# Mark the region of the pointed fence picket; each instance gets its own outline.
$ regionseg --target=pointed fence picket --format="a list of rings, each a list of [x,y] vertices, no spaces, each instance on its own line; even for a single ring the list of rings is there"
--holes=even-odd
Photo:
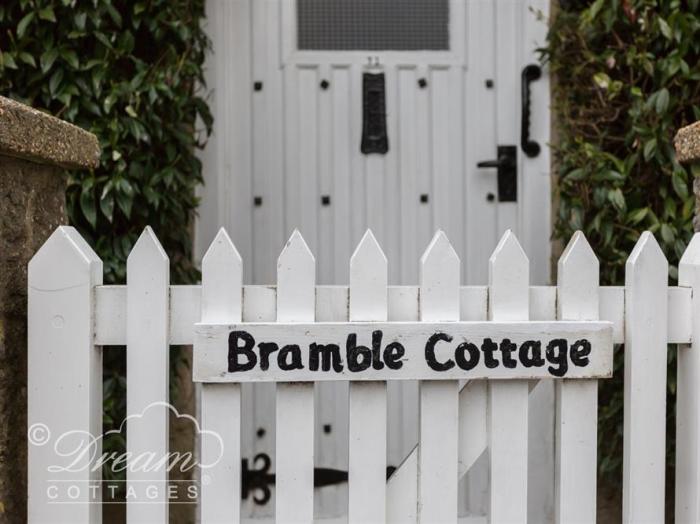
[[[525,523],[527,519],[527,452],[528,418],[528,382],[523,380],[493,381],[489,382],[488,409],[490,473],[490,495],[489,516],[490,522]],[[489,260],[489,320],[529,320],[529,261],[512,231],[506,231]]]
[[[457,454],[458,442],[458,384],[457,380],[439,381],[427,381],[420,382],[419,399],[418,493],[418,521],[439,523],[456,522],[458,502],[457,498],[458,480]],[[459,258],[443,231],[438,231],[420,260],[420,320],[424,322],[459,321],[460,309],[459,300],[460,266]]]
[[[275,515],[277,523],[312,522],[314,505],[314,383],[278,383],[276,399],[276,486]],[[277,322],[313,322],[315,318],[315,260],[299,231],[294,231],[279,258],[277,268]]]
[[[151,228],[147,227],[134,246],[127,260],[127,420],[126,427],[127,453],[135,457],[144,457],[151,453],[156,457],[164,457],[168,454],[169,402],[169,344],[168,340],[169,300],[169,260]],[[163,464],[152,470],[146,467],[127,468],[127,494],[135,492],[139,500],[149,500],[149,503],[127,504],[127,519],[129,523],[168,524],[168,471]],[[155,486],[149,494],[145,491],[151,486]]]
[[[274,321],[307,324],[317,321],[439,321],[605,320],[612,323],[614,343],[625,343],[624,522],[658,522],[664,519],[666,345],[678,343],[676,514],[678,523],[700,520],[700,358],[697,353],[700,336],[700,236],[694,237],[679,266],[680,287],[667,287],[668,264],[653,236],[644,232],[627,262],[625,287],[598,287],[598,261],[582,233],[575,233],[559,262],[558,287],[531,287],[528,282],[528,260],[514,235],[507,231],[491,257],[489,285],[459,287],[460,262],[445,235],[438,231],[421,259],[419,287],[387,287],[387,259],[369,230],[351,258],[349,287],[315,286],[315,258],[296,230],[279,257],[277,287],[242,286],[242,259],[224,230],[219,231],[202,263],[202,286],[170,286],[167,257],[150,228],[146,228],[128,257],[126,286],[102,286],[102,263],[74,229],[61,227],[39,251],[29,265],[29,435],[36,438],[46,426],[54,435],[77,429],[99,436],[101,424],[101,345],[127,345],[127,452],[168,454],[168,346],[195,342],[197,325]],[[540,487],[527,484],[528,380],[421,381],[417,408],[420,414],[419,443],[386,482],[387,386],[384,381],[351,382],[348,400],[349,522],[457,522],[458,482],[488,449],[490,466],[490,522],[525,522],[527,515],[527,492]],[[557,380],[557,432],[555,486],[557,522],[589,522],[595,520],[597,380]],[[201,464],[200,492],[200,519],[203,523],[240,521],[242,410],[240,384],[203,382],[201,396]],[[277,382],[276,405],[275,509],[277,522],[312,522],[314,510],[314,383]],[[52,446],[29,445],[29,522],[100,522],[100,492],[84,493],[73,504],[55,504],[45,486],[52,482],[99,483],[99,470],[57,471],[48,469],[62,458]],[[127,504],[127,522],[167,522],[168,518],[167,490],[162,489],[145,504]],[[167,470],[144,471],[128,471],[127,486],[138,494],[143,480],[167,488]]]
[[[384,522],[386,512],[386,473],[387,393],[386,382],[351,382],[349,386],[348,425],[349,458],[348,481],[348,523]],[[387,258],[369,229],[360,242],[350,261],[349,296],[349,321],[387,321],[387,292],[388,270]]]
[[[230,495],[241,492],[241,455],[240,451],[241,427],[241,384],[228,384],[202,384],[200,403],[200,418],[203,432],[209,435],[217,435],[221,440],[205,437],[201,439],[201,462],[208,467],[201,472],[200,522],[229,522],[234,524],[240,521],[240,497]],[[242,259],[223,227],[218,233],[202,260],[201,322],[236,323],[242,321]],[[219,457],[223,450],[224,455]]]
[[[556,383],[557,406],[556,411],[555,510],[556,522],[567,523],[596,522],[597,424],[598,385],[596,380],[563,380]],[[557,309],[557,318],[561,320],[597,320],[599,315],[599,263],[584,235],[579,230],[573,236],[558,262]]]

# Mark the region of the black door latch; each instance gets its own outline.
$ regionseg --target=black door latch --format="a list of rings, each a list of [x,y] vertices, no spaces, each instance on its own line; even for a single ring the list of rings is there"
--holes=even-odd
[[[499,202],[513,202],[517,201],[517,147],[513,145],[499,145],[497,149],[498,158],[494,160],[482,161],[477,163],[477,167],[482,168],[497,168],[497,174],[498,198]]]

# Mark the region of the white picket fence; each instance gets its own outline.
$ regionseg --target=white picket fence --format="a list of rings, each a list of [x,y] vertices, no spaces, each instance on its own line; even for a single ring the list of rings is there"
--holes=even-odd
[[[39,428],[54,436],[77,431],[99,436],[102,422],[101,345],[127,345],[127,414],[139,414],[149,405],[168,402],[168,346],[194,343],[196,324],[256,322],[604,320],[612,323],[614,343],[625,343],[624,489],[623,518],[625,523],[664,522],[666,386],[667,343],[678,344],[676,479],[676,521],[700,522],[700,292],[700,234],[694,237],[679,266],[680,287],[668,287],[668,263],[651,233],[643,233],[627,262],[625,287],[599,287],[599,263],[582,233],[575,234],[558,263],[558,286],[529,286],[529,262],[513,233],[506,232],[489,260],[489,286],[460,286],[460,262],[445,235],[439,231],[420,260],[420,286],[387,286],[387,259],[369,231],[350,259],[350,286],[315,286],[315,260],[298,231],[293,234],[279,257],[277,286],[242,286],[242,260],[225,231],[221,230],[202,261],[202,286],[170,286],[168,258],[150,228],[145,230],[128,257],[126,286],[103,286],[101,261],[73,228],[59,227],[29,264],[29,436]],[[351,382],[349,393],[349,465],[348,522],[457,522],[458,482],[487,449],[490,463],[490,523],[526,522],[528,484],[528,394],[533,384],[523,380],[468,381],[445,380],[421,382],[419,444],[386,482],[387,391],[385,382]],[[595,522],[596,510],[597,380],[557,380],[555,493],[557,522]],[[311,522],[313,518],[314,383],[278,383],[276,407],[276,522]],[[225,454],[217,462],[213,448],[202,439],[201,462],[217,464],[201,473],[200,519],[204,523],[240,521],[241,464],[241,384],[204,383],[201,398],[201,429],[221,435]],[[59,503],[46,486],[62,482],[82,486],[99,484],[100,470],[51,471],[60,458],[52,445],[29,445],[29,522],[100,523],[100,494],[83,489],[67,503]],[[127,450],[135,456],[145,451],[165,456],[168,450],[168,410],[164,408],[141,424],[127,425]],[[147,503],[127,504],[127,522],[167,523],[169,514],[164,491]],[[167,471],[127,474],[127,486],[137,490],[141,481],[167,483]]]

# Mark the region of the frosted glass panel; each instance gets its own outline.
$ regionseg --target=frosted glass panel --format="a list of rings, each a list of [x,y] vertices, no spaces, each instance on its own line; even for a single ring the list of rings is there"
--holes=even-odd
[[[449,0],[297,0],[297,22],[298,48],[302,50],[449,50]]]

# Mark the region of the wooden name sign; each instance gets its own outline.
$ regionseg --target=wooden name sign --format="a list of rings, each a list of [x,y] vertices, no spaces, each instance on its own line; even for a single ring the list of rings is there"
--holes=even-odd
[[[195,333],[194,380],[202,382],[265,382],[348,380],[403,380],[551,378],[603,378],[612,376],[612,325],[608,322],[559,321],[555,322],[456,322],[434,323],[412,322],[294,323],[249,323],[233,325],[197,324]]]

